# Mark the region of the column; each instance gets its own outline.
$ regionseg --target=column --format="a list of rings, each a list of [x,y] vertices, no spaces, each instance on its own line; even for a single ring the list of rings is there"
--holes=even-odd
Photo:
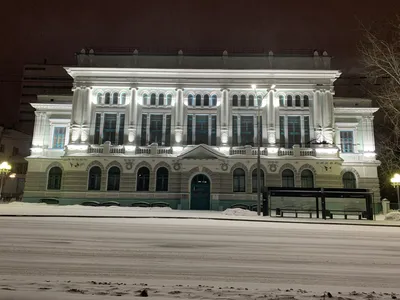
[[[374,153],[375,151],[374,135],[373,130],[373,116],[363,116],[362,119],[363,140],[363,152],[370,152]]]
[[[35,111],[35,120],[33,136],[32,143],[32,147],[34,148],[38,148],[43,146],[43,141],[42,122],[42,116],[43,112],[37,111]]]
[[[91,88],[87,87],[81,89],[81,98],[80,96],[81,104],[81,108],[82,106],[81,113],[82,117],[81,122],[80,144],[89,144],[90,129],[91,119],[91,101],[90,96]]]
[[[333,142],[333,96],[331,92],[329,91],[324,91],[322,95],[323,97],[322,109],[323,111],[322,117],[323,129],[323,136],[324,140],[330,144],[334,143]]]
[[[126,107],[126,120],[125,124],[127,125],[125,130],[127,130],[128,139],[127,140],[129,145],[135,145],[136,143],[136,137],[138,112],[137,107],[137,88],[132,88],[131,91],[131,99],[129,103]]]
[[[179,88],[178,87],[176,98],[175,105],[173,113],[174,117],[174,123],[171,124],[172,130],[170,131],[174,131],[174,137],[175,139],[174,146],[181,147],[183,143],[183,125],[184,127],[183,117],[184,113],[183,112],[184,108],[183,93],[183,89]]]
[[[276,107],[274,101],[275,96],[273,90],[269,91],[267,97],[268,97],[267,101],[268,105],[268,118],[266,124],[267,122],[268,138],[268,142],[271,146],[275,146],[276,142],[276,125],[275,127],[276,121]]]
[[[46,112],[42,113],[42,122],[43,142],[43,148],[46,149],[49,147],[50,139],[50,122]]]
[[[312,102],[313,121],[314,135],[317,142],[321,142],[323,141],[322,130],[322,126],[321,119],[322,121],[321,101],[321,91],[317,90],[318,91],[314,91]]]
[[[232,137],[232,120],[230,109],[230,101],[228,100],[229,94],[227,89],[223,89],[222,92],[221,107],[221,111],[220,115],[221,115],[220,121],[221,129],[220,137],[221,143],[220,141],[221,146],[228,146],[228,144]],[[231,130],[228,129],[231,128]]]
[[[69,144],[75,144],[79,143],[80,137],[80,129],[81,123],[80,125],[82,113],[80,105],[80,101],[81,87],[75,87],[73,91],[72,110],[70,131]]]
[[[166,128],[166,115],[164,112],[162,122],[162,139],[160,147],[161,146],[165,146],[165,142]]]

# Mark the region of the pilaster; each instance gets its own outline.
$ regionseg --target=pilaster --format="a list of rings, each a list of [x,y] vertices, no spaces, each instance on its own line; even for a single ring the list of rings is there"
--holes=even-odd
[[[184,114],[184,106],[183,95],[183,89],[179,88],[175,91],[177,91],[176,100],[174,109],[173,114],[174,116],[175,126],[171,128],[175,128],[174,133],[174,143],[173,143],[175,147],[181,147],[183,142],[183,130],[184,120],[183,122]]]
[[[274,101],[274,91],[270,90],[267,96],[268,98],[268,119],[266,120],[268,133],[268,144],[272,146],[275,146],[276,142],[276,125],[275,127],[276,121],[276,107]]]

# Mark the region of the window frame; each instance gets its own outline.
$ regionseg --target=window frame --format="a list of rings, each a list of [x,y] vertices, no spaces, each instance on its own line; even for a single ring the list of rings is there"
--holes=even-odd
[[[50,145],[49,150],[62,151],[63,151],[65,146],[68,145],[69,141],[70,123],[70,119],[55,119],[51,118],[50,120],[49,118],[50,124],[50,132],[49,136],[50,140],[48,141],[49,147]],[[64,127],[65,129],[65,134],[64,147],[62,148],[54,148],[54,132],[56,127]]]
[[[103,173],[101,167],[97,165],[93,165],[88,171],[87,189],[89,191],[100,191],[101,189],[102,173]],[[91,187],[91,173],[94,168],[98,168],[100,171],[99,181],[98,188],[92,188]],[[96,185],[94,186],[96,187]]]
[[[62,189],[63,177],[63,171],[62,167],[56,165],[50,168],[49,169],[47,173],[47,181],[46,190],[54,191],[58,190],[58,191]],[[60,174],[60,175],[57,174],[58,177],[59,175],[60,176],[58,185],[55,187],[50,187],[50,182],[51,176],[57,176],[50,174],[53,169],[54,169],[57,168],[61,171]]]
[[[246,172],[242,167],[238,167],[234,169],[232,173],[232,182],[233,192],[236,193],[245,193],[246,191]],[[235,172],[237,171],[239,170],[243,171],[243,174],[236,175]],[[241,185],[242,181],[241,179],[243,176],[243,185]],[[235,184],[238,183],[237,185]]]

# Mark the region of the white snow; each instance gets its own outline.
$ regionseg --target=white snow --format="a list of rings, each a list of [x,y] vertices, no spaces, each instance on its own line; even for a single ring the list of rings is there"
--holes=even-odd
[[[385,217],[385,220],[396,221],[400,221],[400,213],[399,211],[389,212]]]
[[[257,212],[252,211],[239,208],[235,208],[231,209],[227,209],[221,213],[224,215],[235,216],[257,216]]]
[[[355,218],[349,220],[337,219],[332,220],[310,219],[306,217],[296,218],[287,218],[258,216],[256,212],[251,211],[238,208],[234,209],[228,209],[224,211],[201,211],[179,210],[174,210],[168,207],[164,208],[118,207],[119,206],[103,207],[98,207],[75,205],[50,205],[42,203],[33,203],[14,202],[7,204],[0,204],[0,215],[16,215],[25,216],[29,215],[46,216],[78,216],[82,217],[86,216],[91,217],[134,217],[132,218],[147,217],[178,218],[196,218],[229,219],[274,222],[314,222],[335,223],[355,224],[361,222],[354,216],[349,216]],[[376,215],[376,221],[361,220],[362,224],[400,225],[398,222],[387,220],[385,221],[383,215]]]
[[[275,222],[271,223],[218,220],[142,218],[138,219],[116,218],[105,219],[56,217],[37,218],[27,217],[0,217],[0,299],[113,299],[117,296],[127,299],[137,296],[140,291],[147,288],[150,297],[161,299],[255,299],[262,298],[282,300],[310,300],[315,295],[319,300],[324,291],[332,293],[334,300],[347,299],[362,300],[369,299],[390,300],[393,292],[399,297],[398,277],[400,266],[398,251],[400,247],[400,228],[390,227],[307,224]]]

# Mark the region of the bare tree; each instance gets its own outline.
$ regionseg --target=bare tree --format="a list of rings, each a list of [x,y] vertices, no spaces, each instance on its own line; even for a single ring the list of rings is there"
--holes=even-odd
[[[376,122],[376,142],[378,153],[378,157],[381,161],[380,173],[384,186],[389,183],[388,178],[395,172],[400,172],[400,17],[398,17],[395,23],[385,24],[376,30],[364,28],[364,39],[360,46],[360,51],[362,55],[362,61],[368,76],[374,83],[379,83],[379,85],[369,85],[368,91],[370,95],[376,102],[380,109],[380,114],[383,116],[382,121]]]

